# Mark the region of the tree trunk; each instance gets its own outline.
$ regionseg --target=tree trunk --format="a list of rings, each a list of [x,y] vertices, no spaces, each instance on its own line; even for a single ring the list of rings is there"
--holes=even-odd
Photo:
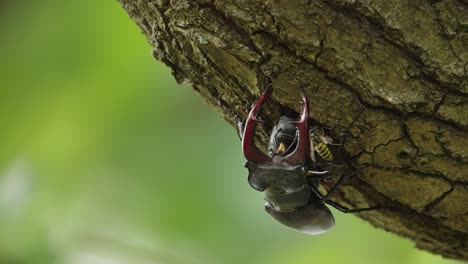
[[[178,82],[192,83],[195,90],[220,112],[227,121],[234,123],[236,117],[245,118],[251,105],[263,90],[265,81],[270,78],[274,86],[273,100],[264,108],[265,130],[259,134],[258,145],[267,146],[267,132],[283,113],[300,110],[301,86],[309,96],[311,121],[315,126],[334,127],[336,132],[348,125],[363,106],[365,110],[351,129],[352,138],[346,145],[346,151],[358,167],[363,167],[359,176],[352,179],[337,194],[336,201],[351,207],[363,207],[376,204],[392,208],[358,214],[375,226],[414,240],[418,247],[453,259],[468,260],[468,208],[467,183],[468,143],[466,130],[468,126],[468,82],[466,77],[468,54],[468,22],[466,2],[459,0],[318,0],[312,1],[243,0],[120,0],[123,6],[148,38],[154,49],[154,57],[171,67]]]

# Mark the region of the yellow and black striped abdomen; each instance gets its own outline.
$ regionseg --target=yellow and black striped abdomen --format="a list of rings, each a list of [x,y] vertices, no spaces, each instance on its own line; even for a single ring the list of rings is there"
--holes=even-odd
[[[321,158],[327,161],[331,161],[333,160],[333,156],[330,150],[326,144],[320,142],[316,144],[314,144],[314,150],[318,153]]]

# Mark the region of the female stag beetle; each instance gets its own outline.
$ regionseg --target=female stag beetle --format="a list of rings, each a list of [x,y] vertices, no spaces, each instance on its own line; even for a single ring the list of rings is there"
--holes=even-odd
[[[330,177],[330,172],[325,170],[319,171],[313,170],[316,164],[308,157],[311,150],[309,128],[309,111],[308,100],[304,91],[302,95],[302,110],[298,120],[282,116],[270,135],[269,156],[259,150],[255,144],[254,140],[256,125],[260,122],[259,115],[263,104],[268,100],[273,88],[269,85],[251,109],[246,121],[241,127],[243,154],[247,160],[245,166],[249,171],[248,182],[254,189],[265,193],[265,210],[274,218],[281,223],[306,234],[319,234],[330,230],[334,225],[334,217],[325,204],[326,203],[345,213],[354,212],[361,212],[376,209],[376,207],[353,209],[348,209],[328,199],[333,194],[344,179],[354,174],[342,176],[326,195],[322,195],[318,190],[319,180]]]

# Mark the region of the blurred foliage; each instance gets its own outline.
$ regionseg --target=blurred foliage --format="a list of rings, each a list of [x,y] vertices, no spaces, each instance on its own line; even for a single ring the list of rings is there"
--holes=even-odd
[[[248,186],[237,133],[202,101],[190,87],[177,85],[166,67],[153,59],[147,41],[116,1],[64,1],[3,1],[0,10],[0,121],[0,263],[16,264],[25,263],[272,263],[382,263],[440,264],[454,262],[414,249],[411,242],[373,228],[357,217],[336,213],[337,225],[333,231],[319,236],[305,236],[280,226],[263,211],[263,196]]]

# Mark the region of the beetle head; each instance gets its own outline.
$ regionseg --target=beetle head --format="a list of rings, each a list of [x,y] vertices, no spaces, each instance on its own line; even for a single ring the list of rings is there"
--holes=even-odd
[[[259,165],[267,162],[271,160],[271,157],[270,157],[258,149],[254,141],[255,131],[257,123],[262,122],[258,117],[262,106],[268,99],[272,91],[272,86],[270,85],[265,90],[258,100],[254,105],[251,110],[246,121],[242,139],[242,146],[244,155],[249,162]],[[288,121],[288,123],[296,126],[297,128],[298,139],[294,150],[283,157],[284,161],[290,165],[293,166],[301,165],[305,163],[310,149],[309,130],[308,125],[309,114],[308,107],[308,101],[304,91],[303,90],[302,101],[302,111],[299,120],[295,121]]]
[[[296,145],[295,139],[297,131],[297,127],[294,124],[294,119],[290,117],[286,116],[281,116],[278,124],[273,127],[270,138],[269,149],[270,153],[274,153],[275,154],[284,156],[288,155],[291,151],[295,149]]]

